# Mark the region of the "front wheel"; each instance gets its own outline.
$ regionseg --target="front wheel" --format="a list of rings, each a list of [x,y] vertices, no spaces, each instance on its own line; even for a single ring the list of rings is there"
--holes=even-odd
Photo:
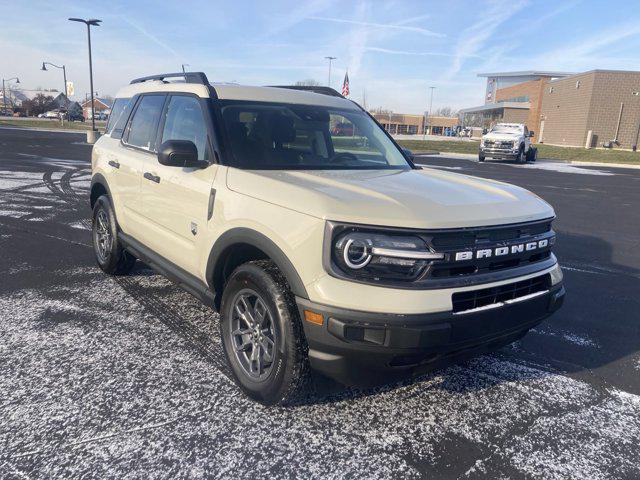
[[[527,153],[527,161],[532,163],[536,161],[537,159],[537,148],[533,147],[530,147],[528,152]]]
[[[92,233],[94,254],[99,267],[106,273],[114,275],[123,275],[129,273],[135,264],[136,258],[124,250],[117,237],[117,225],[115,215],[110,201],[108,196],[102,195],[97,200],[94,206],[93,213],[93,218]]]
[[[524,164],[526,161],[526,157],[525,152],[523,147],[520,147],[520,149],[516,158],[516,162],[519,164]]]
[[[267,405],[282,404],[294,398],[308,374],[307,346],[294,298],[283,275],[273,262],[266,260],[247,262],[233,272],[224,289],[221,305],[221,334],[225,355],[239,387],[250,397]]]
[[[480,161],[478,162],[484,162],[485,160],[485,156],[483,154],[479,154],[478,160]]]

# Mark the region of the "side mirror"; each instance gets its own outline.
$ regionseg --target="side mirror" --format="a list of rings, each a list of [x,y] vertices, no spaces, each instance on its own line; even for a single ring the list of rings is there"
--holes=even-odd
[[[413,162],[415,158],[415,157],[411,150],[410,150],[406,148],[402,148],[403,151],[406,157],[407,157]]]
[[[167,140],[161,144],[158,153],[158,160],[160,164],[168,166],[179,167],[197,167],[202,168],[209,163],[198,160],[198,153],[196,145],[192,141],[186,140]]]
[[[529,137],[534,137],[535,133],[534,131],[529,131]]]

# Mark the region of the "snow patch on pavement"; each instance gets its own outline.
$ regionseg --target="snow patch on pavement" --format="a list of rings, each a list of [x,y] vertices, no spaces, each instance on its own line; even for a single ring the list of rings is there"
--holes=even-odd
[[[590,175],[605,176],[612,176],[616,173],[589,168],[578,167],[567,163],[555,162],[538,162],[521,165],[505,164],[513,167],[544,170],[553,171],[561,173]]]

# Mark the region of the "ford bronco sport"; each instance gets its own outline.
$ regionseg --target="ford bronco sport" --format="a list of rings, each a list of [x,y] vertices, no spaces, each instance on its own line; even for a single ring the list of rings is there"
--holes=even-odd
[[[554,255],[553,209],[536,195],[512,185],[417,166],[365,110],[328,87],[252,87],[209,83],[203,73],[157,75],[134,80],[118,92],[105,133],[93,147],[90,201],[93,212],[93,244],[98,265],[108,274],[127,274],[139,258],[219,312],[223,349],[238,385],[251,397],[269,405],[290,399],[311,367],[348,385],[380,370],[415,373],[503,346],[519,338],[560,306],[564,296],[562,273]]]
[[[479,161],[482,162],[488,157],[499,159],[511,159],[517,161],[518,163],[533,162],[537,161],[537,149],[531,142],[534,132],[529,130],[524,124],[502,123],[498,123],[491,128],[489,132],[482,137],[479,149]]]

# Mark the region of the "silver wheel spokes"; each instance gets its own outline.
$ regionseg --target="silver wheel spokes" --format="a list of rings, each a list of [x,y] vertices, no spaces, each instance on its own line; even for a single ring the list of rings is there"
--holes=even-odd
[[[256,292],[247,289],[240,292],[236,297],[233,308],[231,323],[231,341],[235,355],[243,369],[250,377],[261,380],[269,374],[273,365],[276,339],[273,319],[264,302]]]
[[[107,214],[104,210],[100,210],[96,215],[95,230],[95,243],[101,260],[106,261],[111,251],[112,245],[112,241],[109,218]]]

